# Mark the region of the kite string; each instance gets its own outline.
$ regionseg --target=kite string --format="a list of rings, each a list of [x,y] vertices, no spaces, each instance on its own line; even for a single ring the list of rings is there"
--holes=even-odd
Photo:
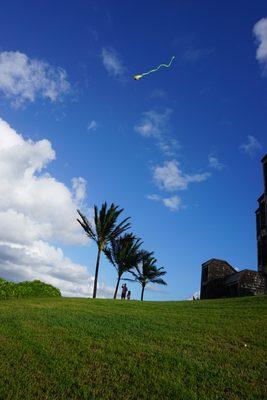
[[[161,64],[157,67],[149,71],[142,74],[142,76],[148,75],[149,74],[153,72],[155,72],[161,68],[162,67],[170,68],[169,67],[171,66],[172,62],[175,58],[174,56],[173,56],[170,61],[169,64]]]

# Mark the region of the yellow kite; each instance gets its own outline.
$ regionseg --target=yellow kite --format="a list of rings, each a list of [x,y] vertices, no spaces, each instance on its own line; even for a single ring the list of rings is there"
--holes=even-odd
[[[162,67],[168,68],[170,67],[172,63],[175,58],[174,56],[173,56],[170,61],[169,64],[161,64],[157,67],[153,69],[152,69],[149,71],[142,74],[138,74],[134,76],[135,81],[136,80],[139,80],[144,76],[148,75],[159,70]]]

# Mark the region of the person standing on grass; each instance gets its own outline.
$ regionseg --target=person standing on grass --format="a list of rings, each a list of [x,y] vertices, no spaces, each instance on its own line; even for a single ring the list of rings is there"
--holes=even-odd
[[[127,284],[123,284],[122,287],[121,299],[125,299],[126,298],[126,294],[128,290],[127,286],[125,285]]]
[[[128,291],[127,296],[127,300],[130,300],[131,296],[131,291]]]

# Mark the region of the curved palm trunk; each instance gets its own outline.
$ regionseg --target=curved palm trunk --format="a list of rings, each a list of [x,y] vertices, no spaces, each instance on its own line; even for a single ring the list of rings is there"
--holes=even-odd
[[[145,285],[142,285],[141,299],[141,301],[143,301],[144,295]]]
[[[96,298],[97,290],[97,285],[98,277],[99,267],[100,261],[101,249],[98,249],[98,253],[97,257],[95,273],[94,285],[93,292],[93,298]]]
[[[121,276],[118,276],[118,278],[114,294],[114,297],[112,298],[116,299],[117,298],[117,294],[121,278]]]

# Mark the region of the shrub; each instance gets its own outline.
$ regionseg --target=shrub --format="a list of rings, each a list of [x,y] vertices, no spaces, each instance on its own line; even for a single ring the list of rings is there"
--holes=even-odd
[[[45,283],[38,280],[30,281],[26,281],[18,283],[10,282],[0,278],[0,299],[16,298],[39,297],[60,297],[61,295],[60,290],[56,288],[51,285]]]

